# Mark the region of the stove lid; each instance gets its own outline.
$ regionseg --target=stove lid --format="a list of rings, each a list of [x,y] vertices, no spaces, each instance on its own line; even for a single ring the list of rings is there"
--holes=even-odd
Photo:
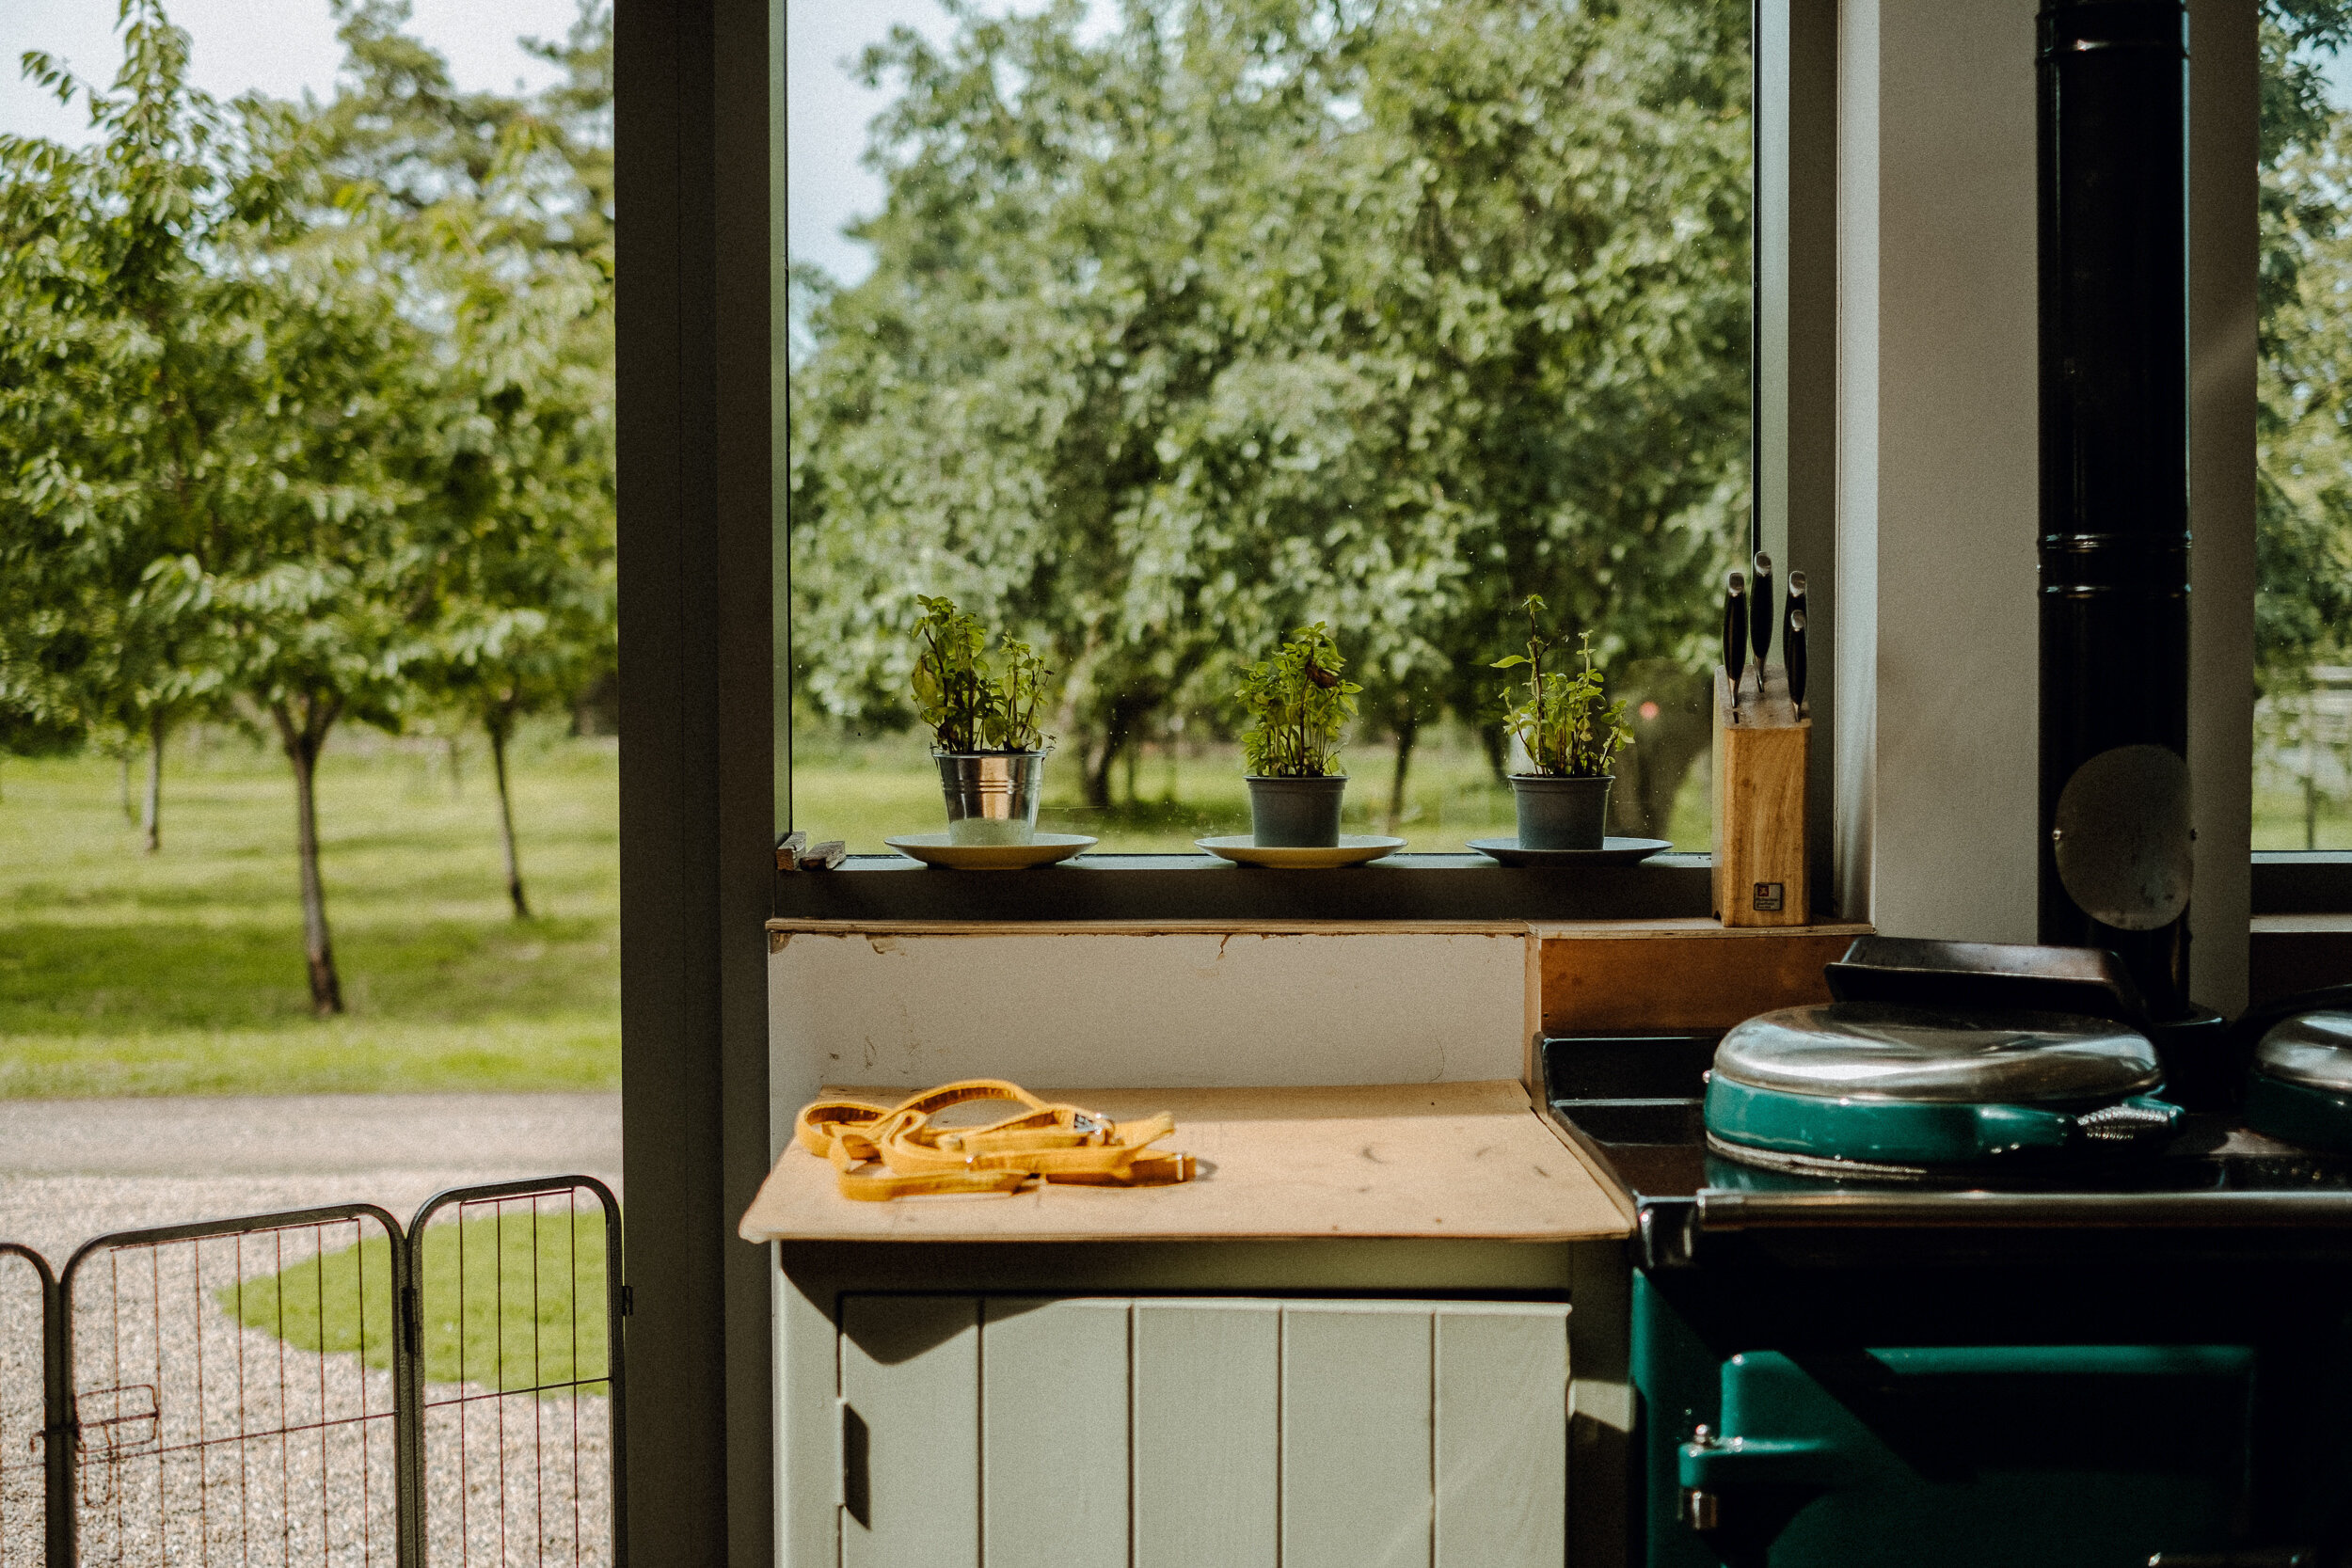
[[[2023,1011],[1964,1012],[1863,1002],[1835,1002],[1765,1013],[1735,1026],[1722,1040],[1713,1062],[1716,1075],[1751,1087],[1808,1096],[1908,1102],[2020,1104],[2090,1101],[2147,1093],[2163,1079],[2154,1048],[2144,1037],[2115,1023],[2070,1014]]]
[[[2255,1051],[2255,1069],[2270,1077],[2328,1093],[2352,1095],[2352,1011],[2328,1010],[2299,1014],[2281,1021],[2264,1035]]]

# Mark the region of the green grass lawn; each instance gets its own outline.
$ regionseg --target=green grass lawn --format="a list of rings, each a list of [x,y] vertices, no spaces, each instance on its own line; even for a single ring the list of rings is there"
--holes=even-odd
[[[1107,812],[1084,806],[1075,759],[1049,756],[1040,830],[1095,835],[1105,852],[1191,852],[1199,837],[1248,832],[1250,816],[1238,745],[1147,747],[1131,774],[1123,766],[1114,773],[1114,803]],[[794,763],[794,821],[817,840],[842,838],[857,853],[887,853],[886,837],[944,830],[945,821],[937,773],[919,733],[852,741],[820,735],[801,738]],[[1470,838],[1515,834],[1511,791],[1495,783],[1483,752],[1470,736],[1443,732],[1415,751],[1407,775],[1407,807],[1396,831],[1410,850],[1459,852]],[[1347,748],[1343,756],[1352,779],[1344,800],[1343,832],[1385,833],[1393,760],[1389,746]],[[1670,835],[1677,847],[1705,850],[1710,838],[1705,757],[1692,766],[1676,800]]]
[[[514,1214],[432,1225],[424,1231],[421,1339],[427,1381],[566,1394],[577,1378],[590,1395],[606,1393],[605,1236],[603,1213],[594,1210],[574,1214]],[[303,1350],[360,1354],[369,1366],[389,1368],[393,1347],[389,1242],[380,1237],[215,1291],[218,1306],[237,1321]],[[587,1308],[576,1322],[575,1302]]]
[[[310,1016],[296,892],[293,785],[283,758],[232,736],[172,749],[167,774],[162,854],[149,858],[121,809],[118,764],[103,755],[0,762],[0,1095],[14,1097],[458,1089],[611,1088],[618,1084],[617,752],[613,742],[533,733],[517,742],[514,762],[518,837],[535,919],[515,921],[503,895],[494,791],[479,741],[461,753],[455,780],[441,751],[353,731],[331,740],[321,769],[322,863],[348,1014],[324,1022]]]

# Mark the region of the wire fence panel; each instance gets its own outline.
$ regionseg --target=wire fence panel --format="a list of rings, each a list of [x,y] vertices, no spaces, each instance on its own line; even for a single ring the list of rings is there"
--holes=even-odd
[[[420,1209],[409,1233],[419,1333],[411,1348],[422,1419],[426,1560],[435,1568],[618,1564],[620,1502],[621,1298],[607,1263],[620,1257],[619,1207],[603,1184],[583,1177],[453,1190]]]
[[[73,1561],[111,1568],[237,1564],[241,1568],[293,1568],[295,1564],[397,1568],[403,1439],[396,1388],[396,1314],[407,1265],[398,1223],[379,1209],[353,1205],[103,1237],[77,1251],[60,1284],[77,1441]]]
[[[85,1243],[57,1276],[31,1248],[0,1242],[0,1568],[211,1568],[622,1564],[622,1318],[619,1206],[603,1183],[576,1175],[455,1190],[428,1200],[406,1231],[384,1210],[359,1204],[114,1234]]]
[[[28,1568],[47,1561],[48,1493],[50,1489],[48,1428],[52,1425],[49,1341],[56,1282],[46,1260],[27,1247],[0,1242],[0,1568]]]

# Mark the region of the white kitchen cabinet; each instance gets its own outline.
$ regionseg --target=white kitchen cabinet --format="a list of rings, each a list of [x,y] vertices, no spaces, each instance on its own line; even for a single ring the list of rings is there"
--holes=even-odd
[[[1565,1303],[858,1293],[840,1298],[841,1489],[839,1561],[847,1568],[1559,1568],[1565,1552],[1569,1310]]]

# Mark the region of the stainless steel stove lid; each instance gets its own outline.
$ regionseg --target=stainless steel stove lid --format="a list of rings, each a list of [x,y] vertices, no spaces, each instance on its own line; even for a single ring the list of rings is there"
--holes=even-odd
[[[1831,1003],[1779,1010],[1745,1021],[1724,1036],[1714,1057],[1714,1072],[1750,1087],[1810,1096],[1893,1101],[2022,1103],[2090,1101],[2149,1092],[2161,1085],[2161,1072],[2154,1048],[2145,1037],[2118,1024],[2070,1014],[2033,1012],[1958,1012],[1874,1003]]]
[[[2352,1095],[2352,1011],[2320,1011],[2289,1017],[2272,1027],[2262,1038],[2255,1051],[2255,1070],[2279,1080],[2331,1093]]]

